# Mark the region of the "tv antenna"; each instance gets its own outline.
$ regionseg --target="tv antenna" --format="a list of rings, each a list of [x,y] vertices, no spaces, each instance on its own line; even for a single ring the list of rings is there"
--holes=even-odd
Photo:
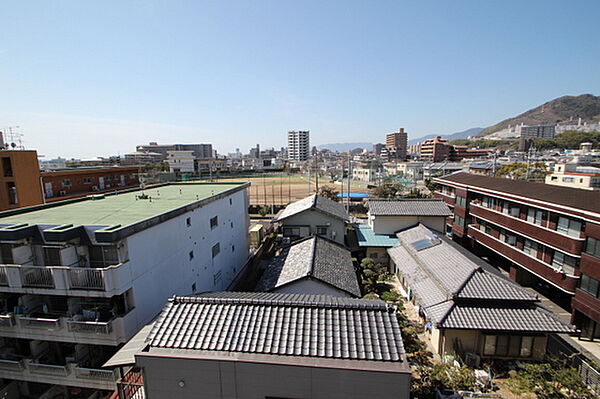
[[[2,149],[13,150],[24,150],[25,148],[23,144],[23,134],[19,132],[20,126],[10,126],[8,127],[1,128],[0,132],[2,135],[2,140],[0,140],[0,144]]]

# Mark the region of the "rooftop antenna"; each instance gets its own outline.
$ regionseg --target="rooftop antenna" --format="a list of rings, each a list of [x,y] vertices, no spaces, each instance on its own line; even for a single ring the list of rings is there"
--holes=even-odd
[[[10,126],[2,129],[1,133],[3,134],[2,147],[4,149],[21,150],[25,149],[23,145],[23,134],[17,131],[17,129],[20,129],[20,126]]]

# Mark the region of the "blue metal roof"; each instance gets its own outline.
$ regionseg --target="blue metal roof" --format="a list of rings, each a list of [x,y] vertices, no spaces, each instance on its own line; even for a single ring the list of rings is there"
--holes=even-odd
[[[350,194],[349,192],[349,197],[352,198],[358,199],[361,198],[369,198],[370,196],[370,194],[362,192],[351,192]],[[348,198],[348,197],[348,193],[338,193],[337,196],[339,198]]]
[[[375,234],[371,228],[367,225],[355,225],[356,230],[357,234],[358,243],[360,247],[393,247],[397,245],[399,240],[393,235]]]

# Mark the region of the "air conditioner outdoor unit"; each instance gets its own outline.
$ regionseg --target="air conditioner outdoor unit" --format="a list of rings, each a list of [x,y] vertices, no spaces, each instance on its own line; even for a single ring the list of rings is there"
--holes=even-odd
[[[91,187],[92,191],[99,191],[99,190],[98,186],[93,186]]]
[[[66,191],[62,190],[60,192],[59,190],[59,195],[61,196],[65,196],[67,194]]]

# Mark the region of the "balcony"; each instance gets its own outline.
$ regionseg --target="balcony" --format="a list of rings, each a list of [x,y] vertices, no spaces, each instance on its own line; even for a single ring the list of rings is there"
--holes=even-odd
[[[58,365],[38,363],[31,359],[15,360],[6,360],[0,359],[0,377],[10,379],[51,384],[82,387],[93,389],[110,390],[116,390],[117,375],[115,371],[82,367],[74,363],[68,363],[65,365]]]
[[[135,308],[126,314],[104,321],[85,321],[80,314],[73,317],[41,315],[24,315],[0,314],[0,337],[7,337],[65,342],[74,342],[85,344],[116,346],[127,341],[134,336],[137,330],[137,322],[134,314]]]
[[[531,223],[519,218],[487,208],[473,202],[470,202],[470,212],[472,216],[480,217],[486,220],[527,237],[530,237],[547,245],[558,248],[562,251],[579,256],[583,247],[584,240],[574,237],[570,237],[550,229]]]
[[[101,268],[70,267],[62,266],[40,266],[0,265],[0,292],[30,293],[37,294],[47,293],[51,290],[52,294],[61,295],[96,297],[108,297],[121,294],[131,287],[132,280],[130,275],[131,267],[129,261],[117,265]]]
[[[535,258],[530,256],[511,245],[499,240],[488,234],[482,231],[475,225],[469,225],[468,230],[468,236],[477,242],[487,247],[497,253],[507,258],[532,273],[561,289],[571,294],[575,294],[575,289],[577,285],[578,278],[560,273],[556,272],[551,266]]]
[[[442,199],[446,204],[453,207],[455,204],[456,199],[454,195],[447,194],[440,191],[435,191],[434,193],[434,197]]]

